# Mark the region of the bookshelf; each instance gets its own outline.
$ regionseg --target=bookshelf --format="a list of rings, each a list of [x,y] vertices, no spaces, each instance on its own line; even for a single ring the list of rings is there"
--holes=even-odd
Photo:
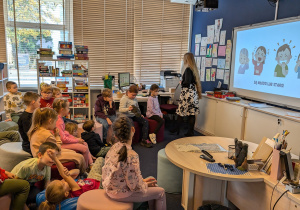
[[[70,113],[69,118],[76,121],[80,123],[90,119],[91,114],[90,103],[90,83],[88,71],[89,67],[89,60],[64,60],[48,58],[41,58],[37,60],[37,71],[38,91],[40,94],[40,86],[42,82],[47,83],[58,87],[62,90],[62,94],[64,98],[68,98],[70,105]]]
[[[4,63],[4,67],[1,71],[0,69],[0,121],[2,121],[6,119],[5,115],[4,106],[4,96],[7,94],[6,83],[8,80],[8,76],[7,65],[8,64]]]

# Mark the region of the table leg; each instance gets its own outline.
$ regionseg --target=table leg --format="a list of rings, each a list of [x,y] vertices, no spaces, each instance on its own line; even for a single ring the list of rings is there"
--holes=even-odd
[[[215,203],[223,205],[228,206],[228,201],[226,197],[226,193],[227,181],[219,180],[205,177],[198,175],[195,176],[194,189],[194,202],[193,200],[194,206],[193,210],[197,210],[200,206],[211,203]]]
[[[183,170],[183,174],[182,191],[182,199],[181,203],[182,207],[186,210],[191,210],[193,209],[194,191],[194,185],[195,175],[191,172],[187,170]]]

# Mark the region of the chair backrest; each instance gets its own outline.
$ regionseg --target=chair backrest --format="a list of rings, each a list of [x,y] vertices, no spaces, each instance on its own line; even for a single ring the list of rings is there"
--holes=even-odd
[[[180,99],[181,89],[181,84],[178,84],[175,91],[173,99],[173,104],[178,105],[179,99]]]

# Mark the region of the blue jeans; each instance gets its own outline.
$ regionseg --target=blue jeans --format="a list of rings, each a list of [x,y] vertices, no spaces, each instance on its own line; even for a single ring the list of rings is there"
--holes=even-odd
[[[96,120],[100,123],[102,124],[103,128],[103,142],[105,142],[107,137],[107,133],[109,126],[107,120],[102,118],[96,117]],[[116,116],[114,115],[110,115],[112,116],[106,116],[112,121],[110,122],[114,122],[116,118]]]

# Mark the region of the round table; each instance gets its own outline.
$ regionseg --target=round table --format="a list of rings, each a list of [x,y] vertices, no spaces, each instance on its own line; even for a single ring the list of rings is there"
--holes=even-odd
[[[244,175],[230,175],[214,173],[209,173],[206,166],[207,161],[200,158],[201,153],[189,152],[182,152],[177,150],[176,144],[180,143],[197,144],[205,143],[210,144],[218,144],[227,150],[229,145],[234,145],[234,139],[221,137],[203,136],[199,136],[195,137],[189,137],[176,140],[171,142],[166,146],[165,151],[168,158],[175,165],[183,169],[182,200],[181,205],[186,209],[196,209],[203,204],[203,201],[207,201],[219,203],[225,205],[229,205],[226,196],[227,181],[254,182],[264,182],[264,179],[267,175],[261,172],[257,171],[250,172],[250,176]],[[219,153],[211,153],[217,163],[221,163],[234,164],[234,160],[228,159],[228,152],[221,152]],[[249,145],[248,150],[248,158],[250,158],[258,145],[250,142],[242,141]]]

